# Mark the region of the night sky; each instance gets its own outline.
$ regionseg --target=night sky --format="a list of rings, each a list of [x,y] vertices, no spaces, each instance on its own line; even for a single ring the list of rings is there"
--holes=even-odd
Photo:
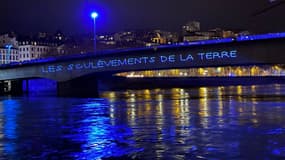
[[[160,29],[172,31],[179,31],[182,25],[192,20],[200,21],[202,29],[205,30],[219,27],[229,29],[245,29],[256,32],[270,32],[285,31],[285,22],[284,18],[285,10],[285,4],[282,4],[260,13],[258,12],[278,2],[278,0],[271,2],[268,0],[0,0],[0,33],[4,33],[10,31],[14,31],[18,33],[34,33],[39,31],[50,32],[54,32],[60,30],[67,34],[87,33],[91,32],[93,23],[89,15],[93,7],[99,14],[96,24],[98,32],[113,32],[125,30],[144,29]]]

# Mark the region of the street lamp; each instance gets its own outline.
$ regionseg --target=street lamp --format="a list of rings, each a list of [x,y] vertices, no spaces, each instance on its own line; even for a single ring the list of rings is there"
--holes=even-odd
[[[96,53],[96,18],[98,17],[98,13],[96,12],[92,12],[91,15],[92,20],[93,18],[94,26],[94,53]]]

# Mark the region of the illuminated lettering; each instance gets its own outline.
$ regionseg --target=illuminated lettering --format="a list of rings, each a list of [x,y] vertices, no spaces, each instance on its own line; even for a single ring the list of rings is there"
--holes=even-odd
[[[155,58],[157,57],[150,57],[149,62],[150,63],[154,63],[155,62]]]
[[[41,70],[43,73],[48,73],[48,72],[45,67],[42,67]]]
[[[203,57],[204,53],[198,53],[197,55],[199,56],[202,61],[203,59]]]
[[[186,61],[193,61],[194,59],[192,55],[190,54],[186,55],[188,56],[182,57],[184,56],[180,54],[179,58],[180,56],[180,61],[183,61],[181,62]]]
[[[221,58],[225,58],[224,57],[228,58],[229,56],[227,51],[222,51],[221,54]]]
[[[175,62],[175,55],[170,55],[168,60],[171,62]]]
[[[229,51],[225,51],[217,52],[213,52],[199,53],[197,54],[201,60],[210,60],[219,59],[232,58],[236,58],[237,56],[237,52],[236,50],[233,50]]]
[[[104,66],[104,61],[100,60],[98,60],[97,65],[98,68],[103,68]]]
[[[231,52],[230,50],[230,55],[232,58],[236,58],[237,56],[237,50],[232,50]]]
[[[93,61],[91,64],[91,68],[94,69],[99,68],[96,64],[95,65]]]
[[[73,66],[75,66],[73,64],[69,64],[67,67],[68,72],[69,71],[73,70]]]
[[[83,69],[83,65],[81,64],[75,64],[75,69],[79,70],[82,69]]]
[[[119,65],[122,66],[127,64],[127,60],[125,59],[123,60],[117,60],[119,61]]]
[[[128,62],[127,60],[128,64],[129,65],[133,65],[134,63],[134,58],[128,58]]]
[[[49,65],[51,66],[43,67],[42,68],[42,72],[45,73],[52,73],[59,72],[63,71],[63,66],[61,65]]]
[[[210,53],[206,53],[205,55],[206,59],[213,59],[213,55],[210,51]]]
[[[53,65],[49,66],[48,67],[48,72],[56,72],[56,67]]]
[[[160,65],[160,63],[177,63],[182,66],[188,62],[194,63],[198,60],[203,61],[205,64],[209,61],[220,60],[224,61],[232,59],[236,59],[238,56],[238,50],[221,50],[219,51],[208,51],[192,53],[191,54],[187,53],[166,54],[166,53],[159,55],[150,56],[132,57],[110,58],[94,60],[88,60],[76,61],[79,63],[70,63],[62,65],[47,65],[41,68],[41,73],[51,73],[68,71],[79,70],[88,70],[104,68],[129,66],[130,68],[134,65],[141,65],[144,69],[148,65],[152,64],[155,65]]]
[[[160,62],[164,63],[165,62],[169,62],[167,61],[171,62],[175,62],[175,55],[170,55],[166,56],[160,56]]]
[[[56,72],[64,71],[63,70],[63,66],[62,65],[58,65],[57,67],[56,65]]]
[[[83,63],[83,68],[86,69],[90,69],[93,63],[91,62],[87,63]]]
[[[134,64],[138,64],[142,63],[142,59],[140,58],[134,58]]]

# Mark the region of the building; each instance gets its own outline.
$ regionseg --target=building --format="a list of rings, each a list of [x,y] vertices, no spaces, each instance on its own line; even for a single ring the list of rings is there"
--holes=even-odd
[[[187,33],[200,31],[200,22],[194,21],[190,21],[192,22],[189,22],[185,25],[182,26],[182,30],[183,34],[186,34]]]
[[[158,30],[154,30],[152,33],[151,41],[152,43],[161,44],[171,44],[178,41],[177,35],[173,33],[165,31]]]
[[[207,40],[211,38],[209,35],[202,34],[193,32],[194,33],[189,33],[183,36],[183,42],[200,41],[203,40]]]
[[[15,36],[9,34],[5,34],[0,36],[0,64],[8,64],[13,62],[17,62],[19,57],[18,56],[18,43]]]
[[[57,49],[57,44],[52,42],[37,41],[37,40],[28,39],[26,40],[20,40],[18,49],[19,51],[19,55],[18,59],[20,62],[23,61],[28,61],[34,59],[44,58],[46,57],[55,56],[58,54]]]
[[[204,40],[214,39],[218,39],[223,37],[223,31],[221,30],[222,31],[216,30],[211,30],[207,31],[200,31],[188,33],[183,36],[183,42],[199,41]]]
[[[233,31],[229,30],[224,30],[222,33],[222,37],[225,38],[229,38],[236,37],[235,33]]]

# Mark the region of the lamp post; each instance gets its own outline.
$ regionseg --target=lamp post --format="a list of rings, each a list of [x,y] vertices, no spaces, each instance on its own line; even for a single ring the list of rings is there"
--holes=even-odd
[[[98,13],[96,12],[92,12],[91,15],[92,20],[93,18],[94,26],[94,53],[96,53],[96,18],[98,17]]]

